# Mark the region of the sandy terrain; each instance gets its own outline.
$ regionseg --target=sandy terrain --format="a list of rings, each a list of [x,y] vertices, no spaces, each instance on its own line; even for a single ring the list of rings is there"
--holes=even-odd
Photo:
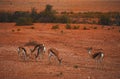
[[[120,79],[120,31],[119,33],[120,27],[115,26],[102,28],[102,26],[97,25],[79,24],[80,28],[81,29],[75,30],[67,30],[64,28],[65,24],[59,24],[60,28],[56,30],[51,29],[52,26],[57,24],[39,24],[37,23],[29,27],[30,26],[22,26],[18,27],[13,23],[0,23],[0,79]],[[35,41],[39,43],[44,43],[47,49],[51,47],[53,47],[57,49],[60,53],[60,57],[63,58],[62,64],[60,66],[58,63],[54,58],[54,56],[51,60],[52,64],[48,64],[48,56],[47,52],[45,53],[44,58],[37,61],[36,62],[34,58],[29,60],[25,62],[22,59],[18,58],[17,49],[18,46],[23,46],[28,42],[31,41]],[[102,63],[101,64],[97,64],[94,60],[90,58],[86,50],[87,47],[92,47],[96,50],[100,48],[102,48],[105,55],[105,57]],[[85,26],[91,30],[83,30],[84,25]],[[99,28],[95,29],[92,28],[96,26]],[[34,30],[30,28],[34,26]],[[110,30],[107,29],[110,28]]]
[[[120,12],[120,0],[110,0],[112,1],[108,0],[0,0],[0,10],[3,11],[17,11],[15,10],[20,11],[18,10],[23,11],[31,11],[31,8],[35,7],[36,8],[38,12],[44,10],[45,6],[48,4],[54,5],[53,6],[54,10],[58,11],[59,12],[66,11],[81,12],[90,12],[88,11],[93,12],[110,12],[108,11],[115,12]]]

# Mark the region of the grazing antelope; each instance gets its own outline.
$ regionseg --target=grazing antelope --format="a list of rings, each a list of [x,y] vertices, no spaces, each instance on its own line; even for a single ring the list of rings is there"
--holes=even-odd
[[[19,57],[24,57],[24,61],[26,61],[28,56],[27,53],[26,49],[23,47],[18,47],[18,55]],[[21,56],[21,55],[22,55],[23,56]]]
[[[49,61],[50,63],[50,60],[51,56],[55,56],[59,63],[60,65],[62,62],[62,58],[59,58],[59,53],[56,49],[52,48],[51,48],[49,49],[48,49]]]
[[[45,44],[39,44],[35,46],[33,50],[31,50],[31,55],[36,49],[37,51],[37,55],[36,53],[35,57],[37,61],[39,55],[41,55],[42,56],[44,52],[45,54],[46,49],[44,45]]]
[[[92,47],[88,48],[88,53],[92,59],[94,59],[98,61],[98,62],[102,62],[102,61],[104,57],[104,53],[100,51],[93,54],[91,53],[92,49]]]
[[[101,63],[104,57],[104,53],[100,51],[93,54],[91,54],[91,52],[93,48],[91,47],[87,49],[88,51],[88,53],[93,60],[94,58],[97,62]]]

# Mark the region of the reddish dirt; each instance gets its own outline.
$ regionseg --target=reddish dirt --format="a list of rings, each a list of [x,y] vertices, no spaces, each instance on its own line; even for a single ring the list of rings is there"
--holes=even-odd
[[[3,11],[31,11],[31,7],[32,9],[33,7],[37,9],[38,13],[39,12],[44,10],[46,5],[49,4],[51,4],[53,7],[53,9],[58,11],[59,12],[69,11],[72,12],[70,11],[77,12],[120,12],[120,0],[1,0],[0,5],[0,10]]]
[[[109,26],[102,28],[103,27],[99,25],[79,24],[72,24],[72,26],[76,25],[80,25],[80,29],[76,30],[67,30],[64,28],[65,24],[58,24],[60,28],[56,30],[50,28],[52,27],[52,26],[57,24],[43,24],[37,23],[31,26],[17,26],[16,27],[14,23],[0,23],[0,79],[120,79],[120,31],[119,33],[120,27],[114,26]],[[51,47],[55,48],[59,51],[60,55],[60,56],[63,60],[61,65],[60,66],[56,60],[54,60],[54,56],[51,60],[51,64],[48,64],[48,56],[47,51],[45,54],[43,59],[39,59],[38,61],[35,61],[35,59],[30,59],[25,62],[22,59],[18,58],[17,49],[18,46],[23,46],[28,42],[31,41],[35,41],[39,43],[44,43],[47,49]],[[101,64],[97,64],[92,58],[89,57],[86,48],[93,47],[95,52],[98,48],[102,48],[105,55],[103,62]],[[88,30],[83,30],[84,25],[85,26],[90,29]],[[93,28],[97,26],[97,29],[93,29]],[[35,27],[32,30],[31,27]],[[109,28],[110,30],[107,29]]]

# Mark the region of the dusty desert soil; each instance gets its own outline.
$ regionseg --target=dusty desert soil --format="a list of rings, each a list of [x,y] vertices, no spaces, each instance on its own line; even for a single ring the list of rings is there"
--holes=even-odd
[[[0,79],[120,79],[120,31],[119,33],[120,27],[113,26],[109,26],[102,28],[103,27],[98,25],[78,24],[81,28],[77,30],[67,30],[64,28],[65,24],[58,24],[60,28],[56,30],[51,29],[52,26],[57,24],[41,24],[37,23],[31,26],[21,26],[19,27],[14,25],[16,24],[12,23],[0,23]],[[37,61],[36,62],[34,58],[27,60],[25,63],[22,59],[18,58],[17,49],[18,46],[23,46],[28,42],[31,41],[35,41],[38,43],[44,43],[47,49],[51,47],[52,47],[56,48],[59,52],[60,57],[63,59],[62,63],[60,66],[58,63],[54,58],[54,56],[51,60],[51,64],[49,64],[48,60],[48,56],[47,52],[45,53],[44,58]],[[88,54],[86,48],[88,48],[89,47],[93,47],[95,52],[96,51],[101,48],[105,55],[103,62],[101,64],[97,64]],[[84,25],[85,26],[90,29],[88,30],[83,30]],[[92,29],[97,26],[98,26],[97,29]],[[35,27],[32,30],[31,27]],[[72,26],[74,26],[73,23]]]
[[[49,4],[53,6],[53,9],[58,11],[59,12],[69,11],[72,12],[70,11],[77,12],[117,12],[115,11],[120,12],[120,1],[118,0],[1,0],[0,3],[0,10],[3,11],[31,11],[31,8],[36,8],[38,12],[41,11],[43,11],[44,10],[46,5]]]

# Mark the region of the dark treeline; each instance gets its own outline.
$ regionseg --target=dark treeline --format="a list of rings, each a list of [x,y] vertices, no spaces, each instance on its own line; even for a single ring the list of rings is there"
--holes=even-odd
[[[59,13],[56,11],[52,9],[52,5],[48,5],[50,4],[46,5],[46,6],[45,10],[44,10],[40,12],[36,12],[38,11],[34,8],[31,9],[31,12],[20,11],[12,12],[5,12],[1,11],[0,14],[0,22],[16,22],[17,25],[31,25],[31,24],[36,22],[47,23],[81,23],[77,21],[79,20],[77,19],[82,18],[97,18],[100,20],[96,23],[98,24],[107,25],[120,25],[120,13],[118,12],[108,12],[104,13],[100,12],[88,12],[80,13],[82,12],[77,13],[71,12],[65,12],[67,11]]]

